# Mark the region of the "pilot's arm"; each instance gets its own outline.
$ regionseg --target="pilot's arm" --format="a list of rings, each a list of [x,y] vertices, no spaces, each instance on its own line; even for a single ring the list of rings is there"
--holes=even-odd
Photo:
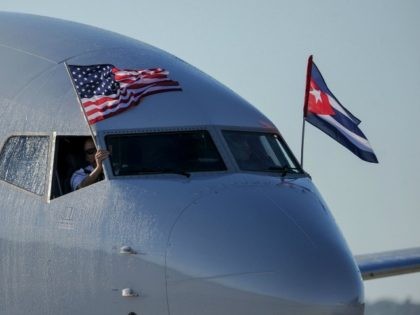
[[[98,181],[99,176],[103,173],[103,167],[102,162],[109,157],[109,151],[101,149],[96,152],[95,157],[95,164],[93,169],[89,174],[84,170],[80,170],[76,172],[72,177],[72,188],[75,190],[86,187]],[[80,174],[80,171],[83,171],[83,174]]]

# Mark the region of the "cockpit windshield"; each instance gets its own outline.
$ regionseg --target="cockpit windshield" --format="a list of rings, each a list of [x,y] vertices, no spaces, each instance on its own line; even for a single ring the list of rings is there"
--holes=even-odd
[[[250,171],[279,172],[284,175],[291,174],[303,173],[302,169],[288,148],[280,138],[278,135],[269,133],[236,131],[223,131],[224,137],[240,169]]]
[[[108,150],[112,153],[110,158],[114,176],[172,173],[188,176],[190,172],[197,172],[220,171],[226,170],[225,165],[210,136],[207,131],[189,131],[185,132],[146,133],[136,134],[129,134],[107,135],[105,138]]]

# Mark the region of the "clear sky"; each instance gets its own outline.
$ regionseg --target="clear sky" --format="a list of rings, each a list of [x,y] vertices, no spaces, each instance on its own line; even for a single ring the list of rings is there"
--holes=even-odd
[[[361,128],[369,139],[380,161],[379,165],[363,162],[314,127],[307,125],[304,167],[310,173],[331,209],[352,251],[356,254],[420,246],[420,140],[420,126],[417,121],[420,115],[420,2],[415,0],[321,0],[317,1],[247,0],[222,0],[200,1],[193,0],[159,1],[130,0],[120,1],[77,0],[67,1],[40,0],[36,1],[1,0],[0,10],[31,13],[66,19],[100,27],[133,37],[163,49],[194,65],[228,86],[253,104],[273,121],[286,139],[296,155],[300,157],[300,144],[306,64],[307,57],[312,54],[328,85],[343,105],[362,121]],[[386,297],[401,300],[408,298],[420,303],[420,274],[416,274],[365,282],[367,300],[372,301]]]

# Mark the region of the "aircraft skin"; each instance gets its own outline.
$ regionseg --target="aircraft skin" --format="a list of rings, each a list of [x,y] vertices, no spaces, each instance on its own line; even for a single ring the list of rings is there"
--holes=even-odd
[[[240,171],[222,134],[222,130],[242,130],[280,134],[271,121],[246,101],[210,77],[179,59],[156,48],[120,35],[84,25],[44,17],[12,13],[0,13],[0,148],[13,136],[48,135],[48,164],[44,188],[39,196],[0,179],[0,314],[29,314],[42,315],[63,314],[220,315],[323,314],[358,315],[364,313],[364,295],[361,274],[331,213],[309,176],[305,173],[282,176],[275,172],[264,173]],[[136,107],[92,126],[99,145],[106,148],[105,135],[195,130],[208,130],[226,166],[226,171],[192,173],[190,177],[174,174],[163,174],[122,177],[113,176],[109,160],[105,164],[106,179],[86,188],[52,199],[51,190],[55,164],[55,143],[59,136],[89,136],[90,133],[64,63],[76,65],[110,64],[127,69],[165,68],[182,86],[182,92],[169,92],[147,97]]]

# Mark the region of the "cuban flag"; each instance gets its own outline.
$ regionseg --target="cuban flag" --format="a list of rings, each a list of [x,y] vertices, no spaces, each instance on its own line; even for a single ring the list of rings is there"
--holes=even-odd
[[[352,114],[345,108],[340,103],[327,86],[320,72],[310,56],[308,62],[308,69],[304,111],[304,119],[337,141],[363,160],[374,163],[379,163],[368,140],[358,126],[361,121]]]

